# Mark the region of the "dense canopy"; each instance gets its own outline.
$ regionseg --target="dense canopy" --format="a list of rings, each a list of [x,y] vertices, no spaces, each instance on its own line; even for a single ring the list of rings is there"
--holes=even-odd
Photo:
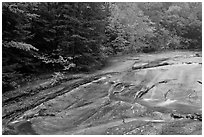
[[[3,55],[2,59],[3,69],[3,92],[19,86],[17,80],[23,76],[40,73],[47,71],[73,71],[90,71],[101,67],[104,63],[107,57],[116,54],[122,54],[142,52],[149,52],[165,50],[180,49],[202,49],[202,3],[193,2],[189,3],[160,2],[152,3],[112,3],[100,2],[93,3],[61,2],[4,2],[2,5],[2,45]]]

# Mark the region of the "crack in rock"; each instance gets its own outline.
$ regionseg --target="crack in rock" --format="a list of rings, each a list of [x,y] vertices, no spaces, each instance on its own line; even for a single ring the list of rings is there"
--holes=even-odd
[[[157,83],[152,85],[152,86],[148,88],[148,86],[145,90],[141,90],[135,94],[134,100],[138,100],[137,99],[142,97],[144,94],[149,93],[147,92],[156,86],[160,84],[165,84],[169,82],[170,81],[174,80],[176,79],[171,79],[169,80],[165,80],[158,82]]]

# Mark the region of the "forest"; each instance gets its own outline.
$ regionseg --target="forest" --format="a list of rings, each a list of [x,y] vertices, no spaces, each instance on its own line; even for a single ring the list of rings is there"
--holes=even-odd
[[[202,3],[196,2],[189,3],[169,2],[137,3],[109,2],[31,2],[3,2],[2,6],[2,80],[3,92],[17,88],[22,83],[34,76],[50,72],[65,72],[69,73],[90,72],[99,69],[105,65],[107,59],[111,56],[118,55],[144,53],[173,50],[202,50]]]

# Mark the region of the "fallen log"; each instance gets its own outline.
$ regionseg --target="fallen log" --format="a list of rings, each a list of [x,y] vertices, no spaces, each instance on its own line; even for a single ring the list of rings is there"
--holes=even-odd
[[[149,63],[145,63],[137,65],[139,64],[137,64],[133,65],[132,70],[135,70],[149,68],[157,67],[162,66],[169,65],[171,64],[167,62],[163,62],[157,63],[151,62]]]
[[[200,84],[202,84],[202,82],[200,81],[196,81]]]

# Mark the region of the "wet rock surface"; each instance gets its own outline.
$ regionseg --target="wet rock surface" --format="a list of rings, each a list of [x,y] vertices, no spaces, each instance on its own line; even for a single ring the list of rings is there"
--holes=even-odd
[[[167,52],[169,53],[151,54],[131,55],[124,57],[112,59],[113,65],[99,71],[94,74],[79,75],[66,78],[59,83],[49,86],[49,79],[45,80],[39,84],[28,88],[17,89],[22,92],[12,92],[16,94],[6,93],[3,97],[3,106],[2,110],[3,122],[3,134],[36,134],[51,135],[55,134],[60,135],[66,134],[99,135],[155,135],[202,134],[202,60],[201,53],[196,52]]]

